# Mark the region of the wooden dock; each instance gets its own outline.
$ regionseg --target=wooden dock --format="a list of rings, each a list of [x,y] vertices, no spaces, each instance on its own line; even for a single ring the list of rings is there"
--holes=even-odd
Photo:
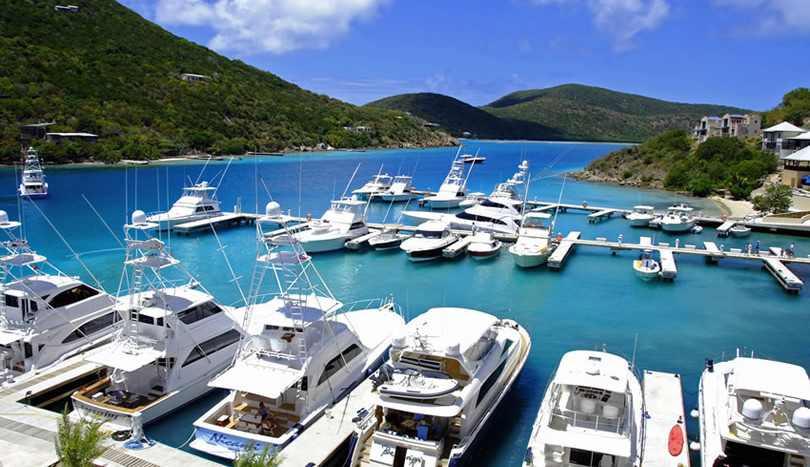
[[[562,240],[549,257],[547,264],[549,268],[556,269],[560,269],[563,265],[569,254],[574,244],[569,240],[575,240],[580,238],[582,232],[572,231]]]
[[[684,414],[681,376],[676,374],[645,370],[643,380],[643,391],[644,395],[646,424],[644,432],[643,465],[647,467],[667,467],[680,466],[689,467],[690,463],[688,443]],[[677,445],[670,447],[670,437],[678,438],[679,435],[682,442],[679,450]]]

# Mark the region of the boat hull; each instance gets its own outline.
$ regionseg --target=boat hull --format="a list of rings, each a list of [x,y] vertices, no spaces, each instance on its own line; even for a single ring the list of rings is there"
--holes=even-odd
[[[672,223],[662,222],[660,225],[663,231],[670,232],[686,232],[693,228],[696,224],[695,220],[685,221],[686,222]]]
[[[162,231],[170,230],[177,225],[189,222],[215,218],[225,215],[221,212],[213,213],[207,215],[202,215],[175,217],[170,218],[159,214],[147,218],[148,221],[158,224],[158,229]]]
[[[641,279],[645,281],[649,281],[659,277],[660,273],[660,266],[656,264],[654,267],[645,267],[641,265],[641,261],[636,260],[634,263],[634,271],[636,276]]]
[[[466,197],[442,198],[431,197],[427,197],[422,199],[430,208],[435,209],[448,209],[455,208],[459,207],[460,203],[466,199]]]

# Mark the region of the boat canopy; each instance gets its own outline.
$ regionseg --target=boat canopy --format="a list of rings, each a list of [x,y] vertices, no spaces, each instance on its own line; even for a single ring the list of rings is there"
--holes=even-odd
[[[607,455],[611,455],[618,458],[629,458],[631,454],[631,442],[629,438],[613,436],[607,436],[602,432],[595,434],[592,432],[580,432],[572,430],[563,431],[546,428],[542,430],[542,438],[546,445],[550,445],[565,446],[574,449],[597,452]]]
[[[270,367],[248,363],[243,365],[235,365],[209,382],[208,386],[230,390],[250,393],[270,399],[276,399],[303,377],[304,371],[278,367]]]
[[[562,358],[555,377],[555,382],[562,385],[577,386],[584,386],[603,389],[615,392],[623,393],[627,390],[629,370],[627,361],[620,357],[606,352],[584,351],[567,352]]]
[[[151,347],[144,347],[136,348],[128,341],[117,341],[111,348],[105,347],[103,352],[96,352],[84,358],[90,362],[118,369],[127,372],[131,372],[143,367],[166,355],[165,351],[160,351]]]
[[[427,416],[444,417],[454,417],[459,415],[463,408],[463,403],[464,399],[460,397],[456,397],[454,403],[447,405],[441,405],[434,403],[427,403],[412,399],[402,399],[380,395],[382,396],[377,396],[376,404],[387,408],[406,412],[423,414]]]
[[[762,359],[739,357],[734,360],[734,386],[736,391],[750,391],[790,397],[802,400],[810,401],[810,380],[803,367],[787,363]]]
[[[23,334],[6,331],[0,331],[0,345],[4,346],[8,346],[10,344],[23,338],[24,336]]]
[[[30,253],[21,253],[0,257],[0,263],[11,266],[24,266],[44,262],[47,258],[44,256],[32,252]]]
[[[440,307],[428,310],[408,323],[406,333],[418,341],[426,339],[435,351],[443,352],[447,348],[457,345],[462,354],[466,354],[467,350],[477,345],[480,339],[488,333],[491,327],[497,324],[497,318],[492,315],[475,310],[449,307]]]

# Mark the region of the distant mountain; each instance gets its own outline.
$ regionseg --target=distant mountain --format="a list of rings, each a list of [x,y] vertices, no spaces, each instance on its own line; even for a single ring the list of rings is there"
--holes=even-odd
[[[433,123],[437,123],[453,136],[460,137],[466,132],[470,133],[472,138],[491,139],[517,139],[556,140],[562,137],[555,129],[537,123],[524,121],[519,119],[502,118],[451,97],[433,93],[400,94],[366,104],[366,107],[404,111]]]
[[[675,103],[631,94],[622,93],[600,88],[574,84],[568,84],[545,89],[515,92],[499,99],[481,108],[498,117],[521,120],[547,126],[556,129],[564,139],[603,141],[626,141],[639,142],[668,130],[677,129],[689,130],[695,126],[701,117],[708,115],[722,115],[726,113],[750,114],[750,110],[720,105]]]
[[[673,103],[641,96],[616,92],[605,89],[573,84],[569,84],[545,89],[514,92],[478,109],[448,96],[427,93],[398,95],[373,102],[366,106],[405,111],[439,125],[457,138],[467,131],[478,138],[511,139],[607,141],[639,142],[668,130],[675,129],[690,130],[703,116],[730,113],[751,113],[747,110],[718,105]]]
[[[51,0],[4,1],[6,14],[0,15],[0,162],[19,160],[21,136],[20,125],[42,122],[55,122],[49,132],[90,132],[100,136],[99,143],[36,143],[45,160],[51,162],[91,158],[110,161],[120,158],[152,158],[188,151],[226,153],[311,148],[321,144],[347,148],[384,146],[390,147],[452,144],[445,132],[424,127],[424,122],[398,112],[355,106],[302,89],[267,72],[217,54],[204,47],[175,36],[112,0],[85,0],[78,3],[78,11],[56,11]],[[183,73],[202,75],[200,82],[193,82]]]

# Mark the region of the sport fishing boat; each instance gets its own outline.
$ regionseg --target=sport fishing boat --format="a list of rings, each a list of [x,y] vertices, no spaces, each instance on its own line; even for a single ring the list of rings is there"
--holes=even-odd
[[[602,351],[588,351],[579,350],[569,352],[564,355],[545,393],[532,431],[524,461],[523,466],[596,466],[637,467],[641,464],[644,429],[644,404],[641,386],[633,367],[624,358]]]
[[[476,151],[475,155],[471,154],[463,154],[458,158],[464,163],[472,164],[485,162],[486,158],[479,155],[479,151]]]
[[[45,180],[45,176],[41,166],[40,160],[37,152],[33,147],[29,147],[25,156],[25,163],[22,174],[21,182],[18,189],[20,196],[35,199],[39,199],[47,197],[48,189],[48,184]]]
[[[371,200],[386,192],[391,188],[392,183],[392,179],[391,175],[378,173],[374,175],[371,179],[360,188],[353,190],[352,194],[356,195],[358,199],[365,200]]]
[[[297,231],[293,234],[296,238],[309,253],[333,251],[343,249],[346,241],[359,237],[368,233],[367,218],[365,209],[368,204],[354,196],[331,201],[330,207],[319,220],[309,222],[307,229]]]
[[[263,250],[256,260],[248,305],[237,310],[243,315],[243,326],[247,334],[232,365],[210,382],[210,386],[230,390],[228,395],[195,421],[195,438],[190,447],[217,456],[232,459],[251,442],[258,452],[268,445],[275,449],[283,448],[324,413],[326,408],[343,397],[382,363],[393,336],[400,332],[404,324],[400,309],[390,297],[344,305],[332,295],[300,242],[289,233],[267,242],[262,228],[266,224],[277,225],[280,209],[277,203],[271,201],[265,209],[266,216],[256,221],[258,238]],[[270,299],[262,285],[263,279],[273,277],[279,292]]]
[[[442,256],[442,251],[448,246],[454,243],[459,239],[458,235],[452,232],[447,224],[442,221],[436,220],[431,220],[418,225],[413,236],[405,240],[401,243],[400,247],[406,254],[408,259],[413,262],[418,262],[436,259]]]
[[[8,238],[0,246],[5,250],[0,259],[0,362],[0,382],[20,379],[36,373],[58,362],[65,357],[88,349],[110,339],[116,328],[114,308],[115,299],[99,287],[93,287],[72,276],[67,275],[48,262],[46,257],[32,250],[25,239],[18,236],[21,222],[9,221],[6,211],[0,211],[0,227]]]
[[[413,191],[412,184],[412,177],[407,175],[396,175],[388,190],[387,190],[379,194],[372,199],[388,202],[395,202],[408,201],[417,198],[419,195]]]
[[[167,212],[152,214],[147,217],[147,222],[157,224],[159,230],[168,230],[178,224],[221,216],[225,214],[220,209],[220,202],[216,198],[216,187],[209,186],[207,181],[203,181],[192,186],[183,188],[182,196],[177,200]]]
[[[810,463],[810,383],[807,372],[802,366],[776,361],[757,358],[740,356],[738,351],[736,358],[715,363],[710,358],[700,380],[698,399],[698,410],[700,430],[700,457],[704,467],[718,465],[715,461],[724,457],[725,466],[786,466],[807,467]]]
[[[456,157],[453,161],[449,172],[439,189],[436,193],[423,197],[422,202],[428,205],[433,209],[446,209],[458,207],[461,202],[466,198],[467,191],[466,186],[466,179],[464,175],[464,163],[460,158]]]
[[[353,447],[348,465],[353,467],[417,465],[427,467],[460,465],[475,442],[520,374],[531,348],[529,333],[513,320],[499,318],[477,310],[451,307],[429,309],[409,322],[404,333],[394,339],[389,354],[389,361],[372,376],[373,388],[369,398],[374,401],[366,416],[359,420],[349,445]]]
[[[530,211],[524,215],[521,225],[518,231],[518,236],[516,242],[509,247],[508,251],[512,256],[516,265],[523,268],[535,267],[546,263],[550,255],[556,247],[556,243],[552,242],[551,237],[551,232],[548,224],[551,218],[550,214],[544,212]]]
[[[500,240],[494,238],[491,232],[475,232],[467,248],[467,253],[473,258],[477,260],[481,260],[493,258],[499,254],[502,243]]]
[[[638,277],[645,281],[648,281],[658,277],[661,272],[660,264],[654,258],[652,250],[642,250],[640,257],[633,262],[633,268],[636,275]]]
[[[147,222],[143,211],[134,211],[131,224],[125,225],[127,255],[116,310],[124,325],[113,341],[86,356],[85,360],[105,366],[108,376],[96,383],[82,388],[71,396],[74,412],[70,415],[75,419],[103,419],[107,428],[121,431],[132,427],[134,434],[144,424],[154,420],[211,391],[208,381],[230,364],[237,350],[241,334],[231,310],[216,303],[214,299],[180,264],[171,254],[162,241],[150,235],[148,231],[158,229],[156,224]]]
[[[631,227],[648,227],[651,221],[656,218],[653,206],[645,205],[637,205],[633,207],[632,212],[628,213],[625,217],[630,223]]]
[[[682,203],[679,205],[674,205],[669,207],[667,212],[660,220],[660,226],[664,231],[677,233],[690,231],[696,224],[696,220],[693,216],[693,208],[692,208]]]

